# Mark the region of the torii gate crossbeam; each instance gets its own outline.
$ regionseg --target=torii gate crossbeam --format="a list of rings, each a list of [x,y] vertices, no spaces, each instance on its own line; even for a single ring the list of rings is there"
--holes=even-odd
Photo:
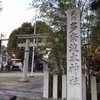
[[[44,43],[38,43],[38,41],[35,42],[37,43],[33,43],[28,40],[31,39],[38,39],[36,40],[45,38],[47,37],[40,34],[20,34],[22,35],[18,34],[20,35],[14,35],[18,38],[16,39],[26,39],[26,43],[20,43],[22,44],[18,43],[18,47],[25,47],[25,50],[29,50],[29,47],[35,47],[36,45],[36,47],[40,46],[44,46],[46,44]],[[24,57],[24,63],[23,72],[22,79],[19,80],[24,82],[28,81],[27,74],[28,69],[27,71],[28,67],[28,62],[29,52],[25,52]]]

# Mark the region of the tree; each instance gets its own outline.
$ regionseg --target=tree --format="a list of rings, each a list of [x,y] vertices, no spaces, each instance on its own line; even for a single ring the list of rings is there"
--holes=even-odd
[[[82,54],[86,60],[85,59],[85,63],[88,69],[88,74],[97,76],[98,74],[100,77],[99,71],[100,73],[100,46],[97,47],[90,44],[85,44],[87,45],[83,45],[82,48]],[[84,65],[84,64],[83,63],[83,65]]]
[[[57,4],[56,2],[55,6],[53,2],[49,2],[49,1],[44,3],[41,8],[41,12],[43,16],[43,14],[46,15],[46,18],[49,18],[49,22],[46,22],[51,26],[53,31],[55,32],[53,33],[51,33],[47,34],[47,35],[49,39],[46,41],[50,44],[48,44],[51,49],[49,56],[49,58],[53,60],[53,62],[51,64],[53,71],[52,69],[52,73],[58,72],[56,73],[62,73],[62,68],[63,70],[66,66],[66,21],[67,23],[66,16],[66,10],[64,9],[68,9],[68,7],[72,6],[70,2],[69,3],[68,5],[66,2],[66,0],[65,1],[61,0],[58,0],[54,1],[59,3]],[[46,5],[48,4],[49,6]]]
[[[15,38],[16,38],[15,35],[18,34],[34,34],[34,26],[31,25],[31,23],[26,23],[28,22],[24,23],[20,26],[22,27],[16,28],[18,29],[13,30],[9,37],[9,39],[13,38],[11,39],[15,39],[15,40],[12,41],[12,40],[9,40],[8,43],[7,47],[8,51],[12,51],[13,52],[9,52],[10,56],[12,56],[12,53],[15,53],[17,58],[19,58],[23,59],[24,48],[21,48],[16,51],[17,44],[16,39]],[[49,32],[47,31],[51,31],[50,30],[49,26],[44,23],[46,22],[37,21],[36,30],[36,34],[43,34],[44,36],[44,32],[47,33]],[[42,54],[41,54],[37,52],[36,54],[35,52],[36,56],[35,54],[35,59],[38,59],[44,55]],[[17,40],[21,43],[25,42],[25,40]],[[44,49],[46,48],[38,47],[40,49]],[[32,52],[30,52],[30,56],[31,54],[32,56]],[[32,50],[32,48],[29,49]],[[32,39],[31,41],[33,41]],[[31,56],[30,57],[31,60]]]
[[[51,49],[51,51],[49,55],[49,58],[53,60],[53,63],[52,61],[51,65],[54,71],[52,72],[57,71],[59,73],[61,73],[61,69],[65,68],[66,66],[66,36],[66,29],[67,31],[66,24],[67,20],[66,19],[67,9],[75,7],[80,7],[81,13],[81,27],[82,45],[82,59],[83,57],[85,58],[85,62],[82,62],[86,64],[89,71],[93,69],[94,71],[98,70],[96,71],[100,70],[99,66],[100,62],[99,58],[99,47],[95,47],[95,45],[92,45],[93,41],[92,35],[94,38],[95,34],[92,34],[91,36],[92,31],[94,33],[92,30],[94,26],[96,26],[99,19],[100,19],[99,14],[100,11],[94,13],[94,12],[90,10],[92,0],[46,0],[43,2],[44,0],[33,0],[32,5],[34,9],[35,7],[40,9],[41,19],[43,16],[43,20],[50,25],[51,28],[52,26],[53,33],[47,34],[48,38],[49,38],[47,42],[49,46]],[[40,2],[42,3],[37,3]],[[100,24],[100,21],[99,22]]]
[[[13,41],[11,40],[9,40],[7,45],[7,50],[10,51],[9,53],[11,57],[13,52],[14,53],[15,53],[17,58],[21,58],[24,56],[22,56],[20,51],[16,52],[17,44],[16,38],[15,35],[18,34],[30,34],[31,33],[32,34],[34,30],[34,29],[31,24],[32,23],[24,23],[20,26],[22,27],[16,28],[18,29],[13,30],[9,37],[9,39],[12,38],[10,39],[15,39]],[[26,40],[20,40],[20,42],[24,42]]]
[[[94,10],[100,9],[100,0],[94,0],[91,4],[91,9]]]
[[[42,15],[39,15],[43,21],[44,21],[52,28],[53,32],[53,33],[46,34],[49,39],[47,41],[48,45],[51,49],[51,51],[49,55],[49,58],[53,60],[54,61],[50,64],[52,65],[54,70],[58,71],[58,73],[61,73],[61,69],[65,68],[66,66],[66,39],[67,35],[66,37],[67,30],[66,32],[67,28],[67,9],[71,8],[80,7],[81,13],[81,19],[83,19],[82,15],[84,12],[84,8],[86,7],[84,7],[87,0],[81,1],[83,0],[45,0],[47,1],[41,0],[33,0],[31,4],[31,8],[32,7],[35,9],[39,9],[38,13]],[[83,25],[83,22],[82,23]]]
[[[84,44],[82,47],[82,54],[85,58],[86,60],[85,61],[87,62],[85,62],[87,66],[90,70],[91,71],[92,69],[93,73],[96,73],[100,71],[100,23],[99,25],[100,21],[100,9],[98,9],[94,11],[89,11],[91,12],[90,15],[89,14],[86,18],[86,21],[87,19],[89,24],[86,25],[87,28],[90,24],[91,27],[89,27],[88,36],[89,34],[87,44]],[[91,8],[91,5],[90,6]]]

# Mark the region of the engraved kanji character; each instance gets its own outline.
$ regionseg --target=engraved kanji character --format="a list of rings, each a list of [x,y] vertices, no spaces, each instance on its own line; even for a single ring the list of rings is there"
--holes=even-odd
[[[69,72],[72,72],[70,73],[75,72],[75,76],[76,75],[79,68],[79,65],[78,67],[77,63],[74,64],[76,65],[72,64],[71,65],[69,68]]]
[[[74,20],[75,22],[77,14],[76,15],[75,10],[71,12],[71,20]]]
[[[73,51],[74,52],[78,52],[80,50],[77,50],[77,44],[73,43],[75,44],[70,44],[69,48],[70,48],[69,52]]]
[[[72,55],[70,58],[71,58],[70,61],[79,61],[79,59],[77,59],[77,54],[76,56],[73,52]]]
[[[71,80],[70,78],[69,83],[71,86],[75,85],[79,85],[79,81],[78,77],[71,76]]]
[[[70,42],[74,42],[78,40],[77,39],[79,36],[76,34],[78,33],[72,33],[70,36]]]
[[[77,27],[77,22],[72,22],[70,25],[70,27],[71,31],[69,33],[73,32]]]

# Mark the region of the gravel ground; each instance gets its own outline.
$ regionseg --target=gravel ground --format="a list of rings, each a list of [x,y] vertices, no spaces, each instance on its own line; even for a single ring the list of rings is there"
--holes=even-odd
[[[43,72],[37,73],[38,72],[34,72],[34,77],[32,77],[30,72],[27,73],[27,77],[29,80],[29,82],[23,82],[19,81],[22,77],[22,72],[18,71],[17,72],[13,71],[12,72],[0,73],[0,94],[5,94],[17,96],[17,99],[15,100],[34,100],[35,97],[35,100],[40,100],[43,96],[43,74],[44,76]]]
[[[0,88],[9,89],[14,87],[21,86],[34,82],[41,80],[43,80],[43,73],[36,73],[35,71],[34,75],[33,73],[34,77],[29,77],[30,75],[30,71],[27,76],[28,76],[29,82],[20,82],[19,79],[21,79],[22,73],[23,72],[18,71],[20,72],[10,72],[4,73],[0,73]]]
[[[0,77],[0,88],[5,89],[9,89],[14,87],[26,85],[30,83],[37,82],[35,81],[43,80],[43,77],[39,76],[38,77],[30,78],[28,79],[31,81],[27,82],[21,82],[20,83],[19,78],[15,77],[16,78],[9,78],[7,77],[8,78],[4,77]]]
[[[29,73],[28,71],[27,76],[29,80],[29,82],[21,82],[18,80],[22,78],[22,72],[18,71],[17,72],[13,71],[12,72],[0,73],[0,94],[5,94],[17,96],[17,99],[15,100],[62,100],[60,99],[55,99],[49,98],[47,99],[43,98],[43,81],[44,73],[42,72],[34,72],[33,75],[35,77],[30,77],[31,75],[30,71]]]

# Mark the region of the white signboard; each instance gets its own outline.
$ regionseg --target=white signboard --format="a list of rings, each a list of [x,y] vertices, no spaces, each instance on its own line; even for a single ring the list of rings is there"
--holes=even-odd
[[[81,66],[81,43],[80,28],[80,10],[77,8],[73,8],[75,9],[69,9],[67,12],[67,100],[82,100],[82,79],[81,75],[82,77]]]

